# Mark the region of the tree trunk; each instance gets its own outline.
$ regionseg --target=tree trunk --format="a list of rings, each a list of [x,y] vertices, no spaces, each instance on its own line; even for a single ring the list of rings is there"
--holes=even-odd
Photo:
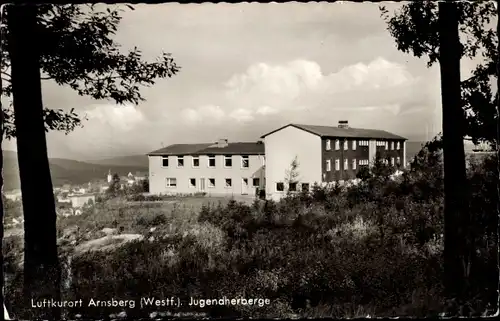
[[[496,112],[497,120],[496,118],[497,132],[496,146],[497,164],[497,173],[498,177],[497,184],[497,213],[500,213],[500,149],[500,0],[497,0],[497,28],[496,28],[498,40],[497,45],[497,101]],[[500,221],[497,217],[497,241],[499,237],[498,233],[500,230]],[[500,262],[500,251],[497,251],[497,267]],[[497,301],[497,308],[500,307],[500,301]],[[500,280],[499,278],[498,288],[500,289]],[[500,244],[498,241],[497,246]]]
[[[460,67],[460,56],[461,47],[459,39],[458,22],[458,14],[455,2],[439,2],[439,11],[440,65],[443,116],[443,144],[445,205],[444,210],[444,278],[446,297],[463,299],[466,294],[468,281],[468,267],[471,260],[470,253],[470,237],[468,232],[469,222],[466,198],[466,172],[464,146],[463,140],[464,134],[464,114],[461,106]]]
[[[4,213],[3,194],[4,188],[3,190],[4,185],[3,178],[3,151],[1,147],[3,139],[3,113],[0,109],[0,169],[0,189],[1,193],[0,198],[0,261],[1,267],[0,265],[1,270],[0,283],[0,305],[5,307],[4,296],[4,279],[5,275],[4,270],[3,244],[4,232]],[[2,81],[0,77],[0,88],[2,88]],[[3,107],[0,101],[0,108]]]
[[[55,204],[48,159],[43,113],[39,57],[36,44],[43,40],[37,34],[37,7],[33,5],[14,5],[8,7],[8,26],[9,30],[8,49],[11,61],[11,77],[13,89],[13,98],[22,199],[24,218],[25,243],[24,256],[24,289],[25,306],[30,310],[27,317],[32,320],[33,316],[51,319],[60,319],[60,308],[36,309],[31,309],[31,300],[60,299],[60,268],[58,260]]]

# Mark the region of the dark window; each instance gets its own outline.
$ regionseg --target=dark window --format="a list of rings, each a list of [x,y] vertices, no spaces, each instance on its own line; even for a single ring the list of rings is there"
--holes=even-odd
[[[242,168],[248,168],[249,166],[249,156],[242,156]]]
[[[210,178],[208,179],[209,185],[209,187],[215,187],[215,178]]]
[[[193,167],[199,167],[199,157],[193,157]]]
[[[232,167],[232,156],[225,156],[225,166],[228,167]]]
[[[232,185],[232,179],[228,178],[225,179],[226,187],[231,187]]]
[[[297,189],[297,184],[296,182],[292,182],[290,183],[289,184],[289,191],[296,191]]]
[[[280,192],[283,191],[284,191],[284,183],[280,182],[276,183],[276,190]]]
[[[195,178],[191,178],[190,181],[190,186],[192,187],[196,187],[196,179]]]
[[[209,162],[208,166],[210,167],[214,167],[216,166],[215,157],[216,156],[209,156],[209,158],[208,162]]]
[[[303,190],[301,191],[309,191],[309,183],[302,183],[301,189]]]
[[[260,186],[260,179],[258,178],[253,178],[253,186]]]
[[[162,166],[164,167],[168,167],[169,165],[169,160],[168,156],[164,157],[162,159]]]
[[[176,166],[181,167],[185,166],[184,165],[184,157],[182,156],[178,156],[178,165]]]

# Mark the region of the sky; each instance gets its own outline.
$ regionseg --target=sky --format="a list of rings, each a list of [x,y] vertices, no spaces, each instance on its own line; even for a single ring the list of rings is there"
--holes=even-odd
[[[79,96],[69,88],[61,87],[50,81],[43,82],[44,107],[69,110],[73,107],[77,113],[88,118],[82,127],[68,134],[53,131],[47,135],[49,156],[83,160],[142,154],[174,143],[204,143],[226,138],[230,141],[256,141],[264,134],[289,123],[297,123],[336,126],[339,120],[348,120],[351,127],[381,129],[407,137],[411,142],[424,140],[441,131],[441,110],[438,65],[428,69],[426,57],[420,59],[398,51],[380,15],[377,3],[335,3],[227,4],[150,4],[134,5],[135,11],[125,10],[115,38],[123,51],[138,47],[146,60],[154,60],[162,51],[171,53],[181,70],[175,77],[157,81],[154,86],[140,89],[146,100],[138,105],[119,106],[110,101],[98,101]],[[463,59],[461,65],[463,78],[475,67],[477,62]],[[403,4],[390,2],[384,5],[392,12]],[[4,149],[15,150],[15,140],[4,143]]]

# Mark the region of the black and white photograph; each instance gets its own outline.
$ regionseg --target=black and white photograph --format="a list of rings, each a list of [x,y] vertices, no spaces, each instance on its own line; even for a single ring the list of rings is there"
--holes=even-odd
[[[1,303],[6,320],[142,320],[263,318],[270,319],[413,317],[485,317],[498,315],[500,182],[499,142],[500,126],[498,90],[500,11],[498,1],[455,2],[451,1],[363,2],[335,2],[231,3],[1,4],[1,87],[2,289]]]

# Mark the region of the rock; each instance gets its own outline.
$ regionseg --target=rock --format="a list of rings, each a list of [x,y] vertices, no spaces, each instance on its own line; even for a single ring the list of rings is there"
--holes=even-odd
[[[115,228],[106,228],[108,227],[104,228],[100,231],[106,235],[114,235],[118,234],[118,230]]]
[[[67,228],[63,231],[63,233],[62,238],[66,238],[64,239],[76,237],[77,232],[78,234],[79,228],[78,226],[72,226]]]
[[[75,253],[82,253],[90,251],[102,251],[114,249],[123,245],[131,241],[137,240],[141,240],[145,237],[139,234],[123,234],[119,235],[111,235],[88,241],[78,245],[75,249]]]

